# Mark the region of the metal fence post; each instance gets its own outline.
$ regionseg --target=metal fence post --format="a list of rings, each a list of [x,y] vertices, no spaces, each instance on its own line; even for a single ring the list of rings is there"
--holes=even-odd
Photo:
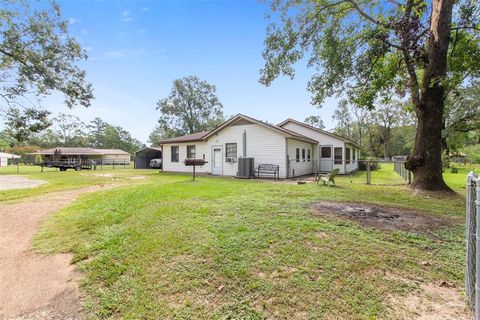
[[[478,216],[480,212],[480,187],[478,183],[478,179],[474,179],[475,183],[475,200],[474,204],[475,210],[475,221],[476,229],[475,227],[476,232],[475,236],[476,240],[475,249],[475,319],[478,320],[480,319],[480,282],[479,284],[480,276],[480,260],[480,250],[477,250],[477,248],[480,248],[480,225],[479,220],[480,220]]]
[[[371,172],[370,161],[368,161],[366,162],[367,178],[367,184],[371,184]]]
[[[476,189],[475,184],[477,177],[474,172],[470,172],[467,177],[466,192],[466,259],[465,292],[468,304],[474,307],[475,297],[475,271],[476,249],[475,243],[476,237],[475,231],[476,225],[475,202]]]

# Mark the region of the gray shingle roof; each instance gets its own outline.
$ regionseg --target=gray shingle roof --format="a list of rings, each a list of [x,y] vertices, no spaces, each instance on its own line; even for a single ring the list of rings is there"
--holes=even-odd
[[[200,132],[192,134],[176,137],[162,140],[157,143],[161,144],[179,143],[184,142],[197,141],[202,140],[203,137],[209,133],[209,131],[202,131],[204,132]]]

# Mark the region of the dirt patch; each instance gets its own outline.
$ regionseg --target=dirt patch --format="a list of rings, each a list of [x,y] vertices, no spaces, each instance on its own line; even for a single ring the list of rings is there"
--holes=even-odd
[[[109,178],[114,177],[113,174],[109,173],[103,173],[83,174],[83,173],[79,175],[88,176],[104,177]]]
[[[147,178],[144,176],[132,176],[128,178],[131,180],[144,180]]]
[[[364,226],[368,226],[390,231],[399,230],[417,232],[422,232],[434,230],[452,224],[452,219],[447,217],[443,217],[411,210],[358,203],[326,202],[317,203],[310,205],[315,214],[339,217],[357,222]]]
[[[80,296],[77,283],[77,276],[71,263],[71,255],[65,254],[45,256],[34,254],[30,251],[31,241],[40,220],[46,216],[70,204],[82,194],[88,192],[92,192],[111,187],[111,185],[105,187],[97,186],[76,190],[52,193],[28,199],[23,202],[0,205],[0,319],[77,319],[82,317],[79,311],[79,300]]]
[[[0,191],[3,190],[20,189],[37,187],[45,183],[46,183],[46,181],[38,180],[32,180],[24,176],[14,175],[3,175],[1,176],[0,177]]]
[[[432,283],[424,283],[420,285],[419,289],[404,296],[390,297],[392,318],[397,319],[410,319],[433,320],[468,320],[472,319],[471,312],[466,308],[465,303],[462,298],[462,294],[458,288]]]

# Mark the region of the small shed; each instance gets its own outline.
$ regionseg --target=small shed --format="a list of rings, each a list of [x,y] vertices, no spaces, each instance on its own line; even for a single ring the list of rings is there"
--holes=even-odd
[[[21,158],[20,156],[12,154],[0,152],[0,167],[4,167],[8,165],[8,160],[11,159],[17,159]]]
[[[160,147],[148,147],[143,149],[136,152],[135,157],[135,169],[150,169],[149,164],[152,159],[162,159],[162,148]]]

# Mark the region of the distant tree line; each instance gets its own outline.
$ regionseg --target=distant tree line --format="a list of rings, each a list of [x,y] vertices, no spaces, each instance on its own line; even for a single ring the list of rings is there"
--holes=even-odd
[[[128,131],[119,126],[107,123],[98,117],[87,123],[83,122],[77,116],[60,113],[56,116],[50,118],[47,113],[42,121],[36,124],[30,122],[32,118],[27,118],[17,117],[14,121],[7,118],[5,122],[5,129],[0,132],[0,149],[22,155],[22,154],[35,151],[41,148],[64,147],[86,147],[106,149],[121,149],[132,154],[136,151],[143,147],[143,144],[132,136]]]
[[[371,110],[347,103],[345,100],[341,100],[334,113],[333,118],[336,122],[334,132],[357,142],[361,147],[363,157],[384,158],[401,155],[407,156],[413,152],[417,124],[414,114],[414,109],[408,102],[391,99],[384,99]],[[446,100],[442,134],[443,158],[451,158],[466,157],[468,161],[480,163],[480,81],[476,81],[449,94]],[[319,116],[311,116],[305,119],[306,123],[323,129],[323,122]]]

